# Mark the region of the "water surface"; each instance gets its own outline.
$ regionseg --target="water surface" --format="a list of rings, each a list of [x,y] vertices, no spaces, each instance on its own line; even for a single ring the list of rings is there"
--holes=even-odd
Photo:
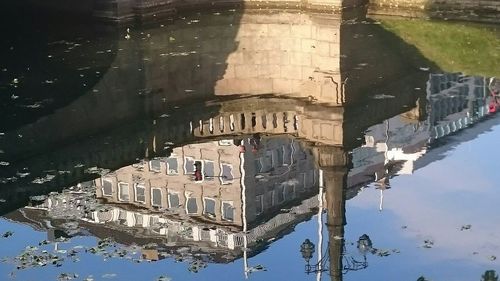
[[[225,11],[195,13],[141,27],[63,26],[46,22],[23,26],[7,34],[1,45],[0,80],[2,115],[0,123],[0,275],[9,280],[401,280],[480,280],[497,269],[500,243],[496,205],[499,197],[497,165],[500,128],[498,85],[498,27],[484,25],[354,17],[280,11]],[[37,29],[37,36],[23,36]],[[424,34],[438,34],[429,41]]]

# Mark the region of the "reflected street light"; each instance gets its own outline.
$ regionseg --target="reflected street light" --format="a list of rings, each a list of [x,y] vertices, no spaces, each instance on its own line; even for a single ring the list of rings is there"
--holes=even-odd
[[[311,272],[310,264],[310,260],[315,252],[315,246],[309,239],[305,239],[305,241],[301,244],[300,249],[302,256],[306,262],[306,272],[309,273]]]

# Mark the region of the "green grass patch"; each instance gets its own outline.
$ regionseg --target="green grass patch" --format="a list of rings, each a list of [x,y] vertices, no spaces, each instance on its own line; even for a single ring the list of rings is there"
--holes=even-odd
[[[381,20],[383,28],[395,34],[407,43],[416,47],[426,59],[435,63],[442,71],[449,72],[461,72],[470,75],[491,76],[500,77],[500,27],[496,26],[457,22],[431,21],[420,19],[389,19],[385,18]]]

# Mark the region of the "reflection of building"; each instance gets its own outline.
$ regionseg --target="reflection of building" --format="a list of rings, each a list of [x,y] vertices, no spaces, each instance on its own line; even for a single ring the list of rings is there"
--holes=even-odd
[[[429,146],[433,146],[438,139],[457,132],[481,120],[488,115],[488,104],[492,98],[489,93],[488,86],[488,79],[483,77],[471,77],[456,73],[451,74],[430,74],[427,84],[427,98],[424,105],[423,101],[417,100],[417,106],[409,111],[388,119],[367,129],[364,136],[364,144],[352,150],[352,168],[349,172],[348,183],[349,187],[370,185],[373,181],[376,187],[381,190],[381,197],[380,208],[383,208],[383,190],[390,188],[390,178],[397,175],[410,174],[430,161],[420,159],[427,153]],[[428,112],[425,114],[418,113],[424,110]],[[423,115],[428,117],[422,120]]]
[[[317,174],[315,170],[312,155],[306,153],[299,143],[285,137],[259,139],[258,149],[254,148],[249,144],[255,137],[243,140],[244,146],[233,140],[193,144],[175,148],[169,158],[156,158],[143,163],[124,167],[97,180],[97,196],[111,203],[126,203],[154,211],[168,211],[180,216],[186,215],[195,217],[207,222],[239,227],[243,226],[242,215],[244,206],[247,223],[251,223],[262,214],[301,197],[300,195],[309,191],[317,184]],[[245,187],[245,197],[241,197]],[[246,205],[242,205],[245,198]]]
[[[436,139],[458,131],[485,117],[488,113],[488,104],[490,97],[487,78],[483,77],[471,77],[456,73],[457,74],[435,74],[431,75],[428,83],[428,93],[427,97],[429,101],[431,110],[428,119],[432,138]]]
[[[143,250],[144,257],[156,259],[172,255],[184,255],[184,247],[190,247],[189,253],[197,253],[208,256],[212,261],[226,262],[243,255],[262,249],[268,242],[280,237],[282,233],[297,223],[313,215],[312,209],[317,206],[318,171],[315,167],[314,158],[309,149],[290,137],[260,137],[255,135],[250,138],[218,141],[187,145],[175,148],[169,157],[152,159],[121,168],[94,181],[87,193],[74,190],[51,194],[41,202],[33,202],[34,206],[25,210],[26,215],[40,220],[41,213],[32,214],[36,210],[45,210],[45,215],[51,220],[54,227],[66,228],[59,220],[64,218],[76,220],[96,236],[104,231],[98,229],[113,229],[118,243],[125,232],[132,235],[138,244],[146,245],[150,239],[161,240],[160,246]],[[95,189],[97,200],[92,197]],[[197,178],[197,172],[201,172],[201,178]],[[125,239],[122,243],[131,243]]]

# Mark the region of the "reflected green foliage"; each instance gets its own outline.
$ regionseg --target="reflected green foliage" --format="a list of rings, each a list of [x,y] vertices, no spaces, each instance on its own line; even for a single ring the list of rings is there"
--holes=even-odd
[[[497,281],[499,280],[498,275],[497,275],[495,270],[488,270],[482,275],[481,280],[482,281]]]
[[[493,26],[478,25],[469,23],[434,21],[430,21],[419,19],[412,20],[404,19],[392,19],[384,18],[381,21],[384,28],[396,34],[406,42],[414,46],[429,60],[434,62],[442,71],[449,72],[462,72],[469,75],[476,75],[500,77],[500,28]]]

